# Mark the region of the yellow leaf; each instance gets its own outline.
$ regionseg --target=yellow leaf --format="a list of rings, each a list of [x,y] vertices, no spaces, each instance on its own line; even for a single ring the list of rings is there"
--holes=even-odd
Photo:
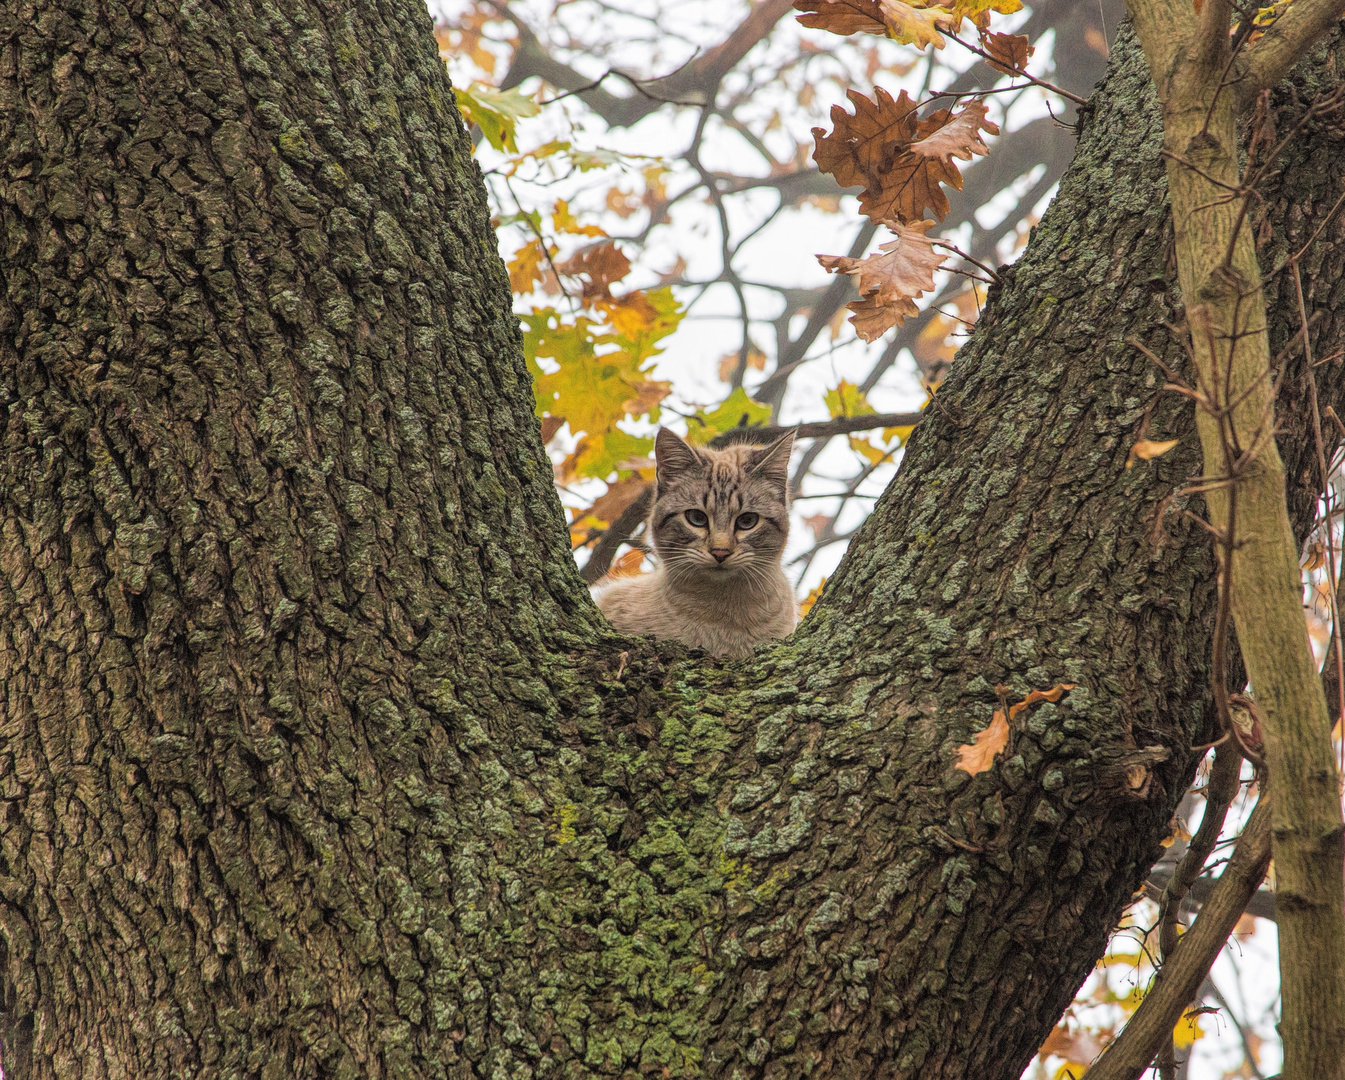
[[[811,590],[799,606],[799,617],[801,618],[807,615],[811,610],[822,593],[826,583],[826,578],[824,577],[815,588]]]
[[[1173,1030],[1173,1041],[1176,1048],[1180,1050],[1189,1049],[1195,1041],[1203,1038],[1205,1034],[1200,1026],[1198,1014],[1188,1013],[1178,1021]]]
[[[552,215],[553,226],[556,232],[595,237],[603,237],[607,236],[604,230],[595,225],[581,225],[569,208],[566,199],[557,199]]]
[[[889,37],[901,44],[910,44],[922,49],[926,44],[941,49],[947,44],[938,31],[939,25],[948,28],[954,25],[949,10],[939,7],[928,8],[912,6],[899,0],[879,0],[879,6]]]
[[[903,447],[908,441],[911,434],[914,430],[914,425],[905,425],[896,427],[884,428],[882,432],[882,436],[884,440],[889,441],[895,439],[899,440],[898,445]]]
[[[850,435],[849,442],[851,449],[858,453],[872,465],[880,464],[888,457],[890,452],[874,446],[867,441],[854,435]]]
[[[875,411],[865,396],[855,384],[842,380],[836,388],[826,391],[824,400],[831,418],[850,417],[873,414]]]
[[[511,289],[514,293],[525,294],[532,292],[535,284],[543,280],[544,272],[542,268],[544,254],[541,239],[533,239],[517,251],[507,264],[507,268]],[[556,249],[552,248],[549,254],[554,255]]]
[[[949,28],[955,30],[960,26],[964,18],[969,18],[983,30],[988,24],[988,14],[992,11],[1004,14],[1010,14],[1021,10],[1023,6],[1020,0],[954,0],[945,4],[951,11],[948,24]]]
[[[538,115],[539,109],[537,102],[517,88],[502,91],[473,82],[469,88],[455,88],[455,97],[464,121],[477,126],[491,146],[497,150],[518,153],[515,131],[518,120]]]
[[[1067,1061],[1057,1069],[1052,1080],[1082,1080],[1089,1066],[1087,1064],[1075,1061]]]

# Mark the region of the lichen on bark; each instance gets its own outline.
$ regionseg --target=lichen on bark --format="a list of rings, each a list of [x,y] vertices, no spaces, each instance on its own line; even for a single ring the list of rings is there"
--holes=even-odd
[[[611,634],[590,603],[571,562],[481,186],[424,13],[415,0],[327,3],[28,0],[0,9],[0,221],[5,239],[0,306],[0,923],[5,1071],[15,1076],[514,1077],[629,1075],[1014,1077],[1093,963],[1112,921],[1149,866],[1205,733],[1213,562],[1200,529],[1175,516],[1155,544],[1153,514],[1198,461],[1190,418],[1124,337],[1178,357],[1158,324],[1174,314],[1158,131],[1140,59],[1123,38],[1057,200],[995,298],[827,595],[790,640],[734,666]],[[1268,200],[1269,258],[1317,227],[1342,137],[1323,125],[1295,144]],[[1001,683],[1017,694],[1067,681],[1079,688],[1025,715],[1000,762],[976,778],[954,768],[955,750],[989,721]],[[1342,243],[1338,228],[1323,235],[1316,291],[1324,356],[1340,343]],[[1293,374],[1281,422],[1300,527],[1315,483]],[[1125,470],[1138,420],[1157,399],[1151,430],[1185,441],[1167,458]],[[1326,400],[1341,397],[1335,368],[1322,373]],[[1137,762],[1149,771],[1142,792],[1125,781]],[[1276,349],[1293,325],[1276,309]]]

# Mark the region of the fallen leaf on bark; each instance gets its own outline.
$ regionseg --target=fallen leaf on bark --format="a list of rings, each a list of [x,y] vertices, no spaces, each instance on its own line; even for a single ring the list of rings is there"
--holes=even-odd
[[[1150,460],[1166,454],[1178,445],[1180,440],[1156,441],[1141,438],[1134,443],[1127,458],[1126,468],[1131,469],[1136,459]]]
[[[1046,691],[1033,690],[1021,701],[1009,706],[1007,721],[1002,709],[995,710],[990,725],[975,736],[973,743],[958,747],[959,760],[955,766],[973,775],[983,772],[990,768],[997,754],[1004,750],[1010,731],[1009,722],[1032,705],[1042,701],[1058,702],[1065,692],[1074,688],[1078,684],[1059,684]]]

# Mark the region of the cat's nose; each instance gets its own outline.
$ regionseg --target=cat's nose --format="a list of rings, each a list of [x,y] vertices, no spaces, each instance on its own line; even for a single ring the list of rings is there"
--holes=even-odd
[[[723,563],[732,553],[732,548],[714,547],[709,550],[718,563]]]

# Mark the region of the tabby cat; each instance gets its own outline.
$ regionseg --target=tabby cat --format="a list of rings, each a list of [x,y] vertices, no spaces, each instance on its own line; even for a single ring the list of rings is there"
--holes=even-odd
[[[656,472],[655,493],[646,531],[658,560],[655,572],[598,583],[594,592],[598,606],[617,629],[679,640],[717,657],[740,658],[750,655],[755,645],[790,634],[798,618],[793,591],[780,566],[789,528],[788,468],[793,439],[792,432],[765,448],[741,444],[718,450],[689,445],[671,431],[660,428],[655,441]]]

